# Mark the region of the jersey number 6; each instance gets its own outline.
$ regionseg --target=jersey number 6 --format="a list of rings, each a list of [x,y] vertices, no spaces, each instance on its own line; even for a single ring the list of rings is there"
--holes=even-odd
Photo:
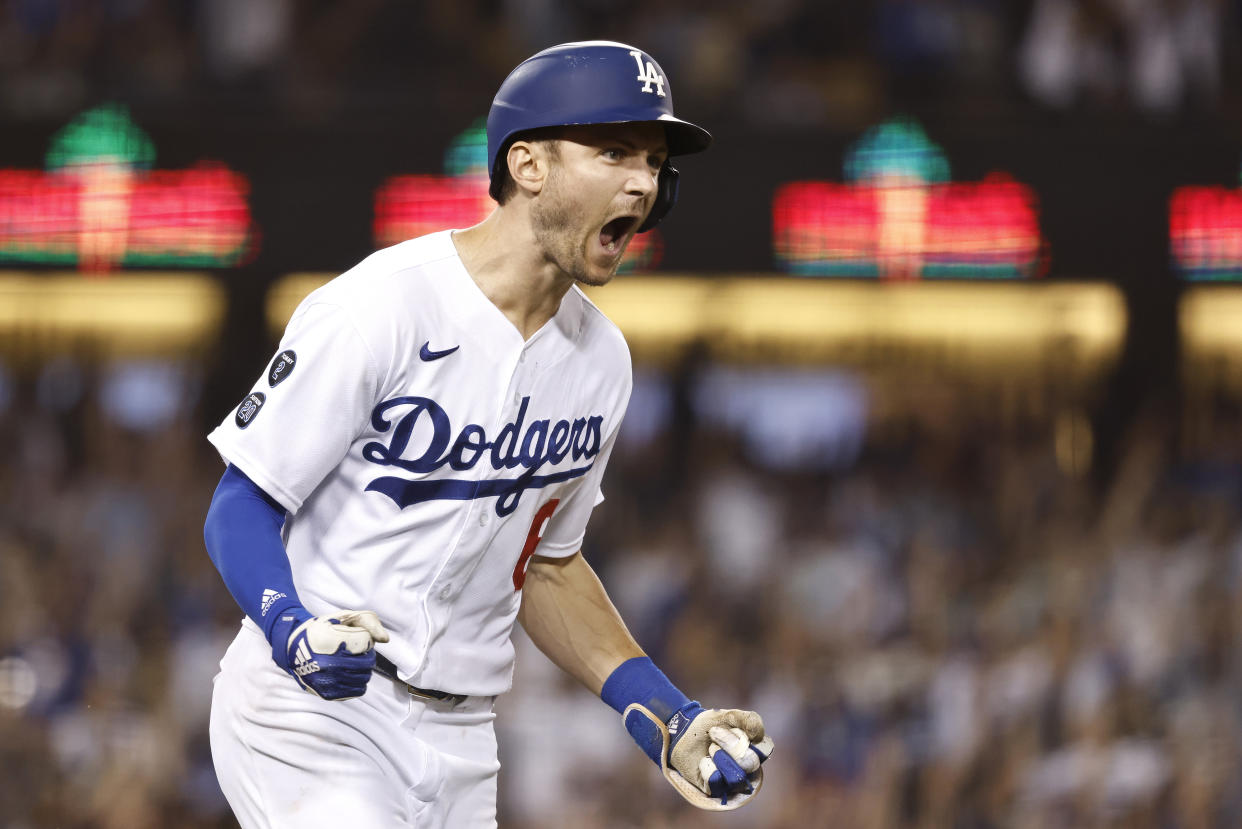
[[[540,507],[535,515],[530,528],[521,554],[513,573],[513,581],[516,591],[520,591],[524,584],[529,561],[542,537],[543,530],[559,503],[559,499],[551,499]]]

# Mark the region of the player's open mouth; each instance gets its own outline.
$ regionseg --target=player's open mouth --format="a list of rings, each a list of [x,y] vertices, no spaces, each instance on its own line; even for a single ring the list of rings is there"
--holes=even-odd
[[[632,215],[618,216],[604,224],[599,235],[600,244],[608,254],[615,256],[621,252],[628,237],[637,226],[639,218]]]

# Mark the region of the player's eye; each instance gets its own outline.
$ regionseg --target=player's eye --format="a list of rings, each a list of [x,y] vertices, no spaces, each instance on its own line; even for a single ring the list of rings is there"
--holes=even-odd
[[[648,156],[648,166],[654,171],[659,171],[662,167],[665,160],[661,157],[656,155]]]
[[[603,155],[611,160],[622,160],[625,156],[625,151],[620,148],[607,148],[603,150]]]

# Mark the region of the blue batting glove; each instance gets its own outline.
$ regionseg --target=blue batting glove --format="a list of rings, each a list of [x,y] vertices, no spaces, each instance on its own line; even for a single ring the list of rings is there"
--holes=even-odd
[[[303,689],[326,700],[343,700],[362,696],[375,666],[374,642],[387,642],[390,638],[373,611],[342,611],[331,616],[313,616],[302,606],[294,606],[281,612],[271,629],[270,640],[274,661],[295,679]]]

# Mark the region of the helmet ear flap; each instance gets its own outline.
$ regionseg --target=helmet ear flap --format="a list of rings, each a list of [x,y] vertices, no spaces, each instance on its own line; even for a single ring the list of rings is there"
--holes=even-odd
[[[659,172],[657,194],[651,210],[642,225],[638,228],[637,232],[642,233],[652,229],[671,211],[677,200],[679,185],[679,172],[667,159]]]

